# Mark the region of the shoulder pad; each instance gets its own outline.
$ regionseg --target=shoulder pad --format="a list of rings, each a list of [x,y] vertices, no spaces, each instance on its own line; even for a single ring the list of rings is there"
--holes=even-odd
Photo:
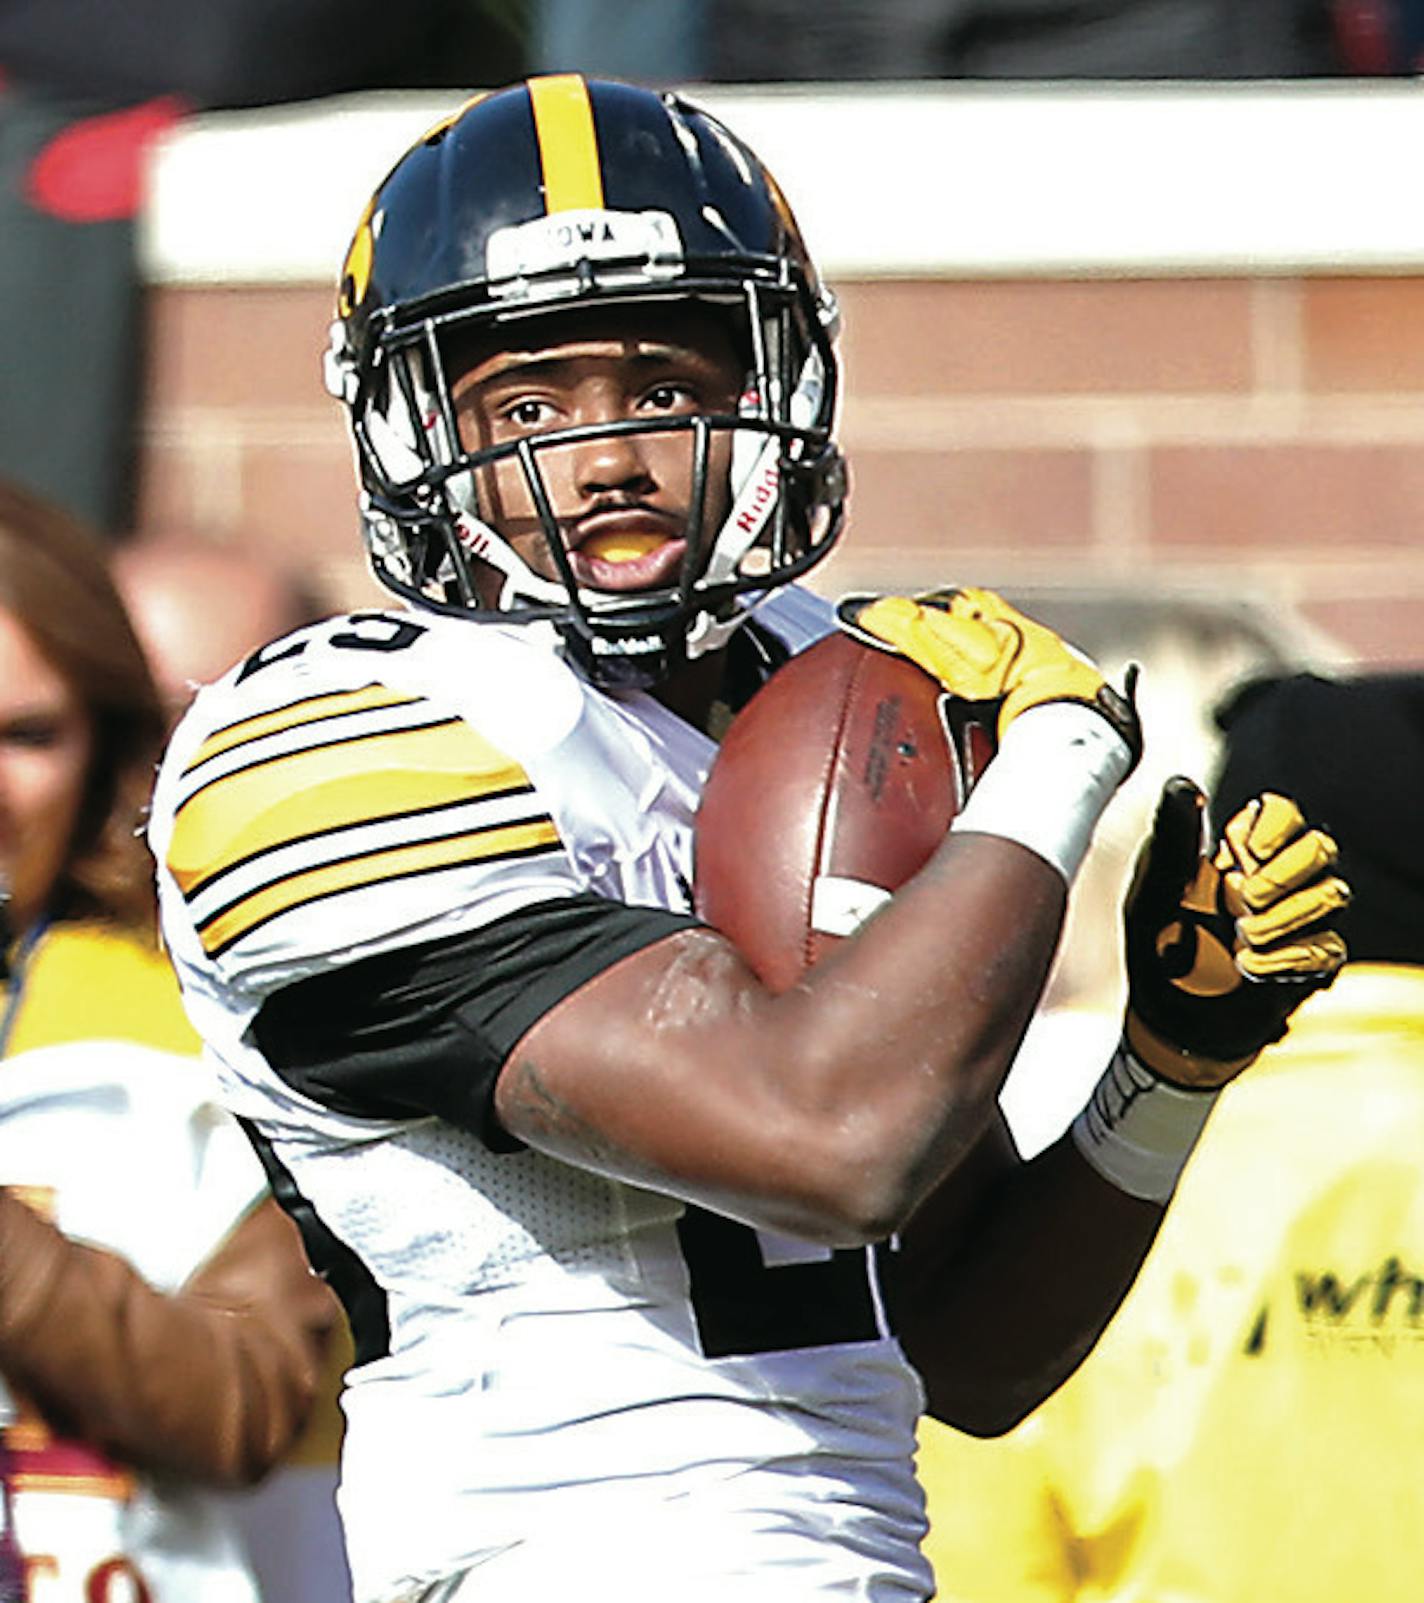
[[[344,619],[283,641],[203,694],[169,750],[155,800],[152,843],[183,903],[184,919],[207,961],[296,962],[410,930],[483,896],[495,917],[511,894],[509,869],[538,858],[555,880],[563,855],[558,830],[520,762],[462,716],[455,701],[423,693],[420,674],[389,672],[403,647],[342,646]],[[394,639],[401,619],[383,614],[363,624],[371,638]]]

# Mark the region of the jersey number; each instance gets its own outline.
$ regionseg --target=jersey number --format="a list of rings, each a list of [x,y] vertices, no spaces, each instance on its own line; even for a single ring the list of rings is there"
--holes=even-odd
[[[427,632],[425,626],[403,619],[380,613],[354,613],[340,621],[346,626],[329,635],[329,643],[337,648],[368,651],[391,652],[406,649]],[[270,642],[252,654],[244,663],[237,677],[237,683],[242,683],[261,669],[301,655],[310,643],[308,638],[287,639]]]
[[[718,1358],[874,1340],[886,1334],[878,1315],[873,1252],[866,1249],[804,1249],[815,1257],[778,1262],[770,1238],[720,1216],[689,1206],[676,1227],[689,1274],[690,1294],[704,1356]]]

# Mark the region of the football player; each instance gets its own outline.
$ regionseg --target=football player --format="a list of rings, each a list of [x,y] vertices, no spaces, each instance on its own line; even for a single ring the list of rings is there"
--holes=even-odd
[[[694,813],[720,725],[786,657],[836,625],[794,581],[830,550],[842,523],[846,473],[833,437],[835,313],[779,190],[756,156],[719,122],[675,95],[559,75],[471,101],[405,153],[368,204],[346,258],[327,374],[350,413],[372,566],[404,607],[338,618],[272,643],[199,695],[165,759],[152,814],[168,945],[232,1099],[353,1323],[341,1504],[358,1599],[686,1599],[925,1598],[931,1590],[912,1448],[923,1406],[972,1431],[1002,1431],[1050,1391],[1086,1352],[1133,1276],[1212,1099],[1211,1085],[1235,1072],[1333,966],[1331,845],[1284,802],[1255,806],[1219,867],[1204,859],[1195,787],[1172,791],[1134,903],[1134,1040],[1115,1058],[1074,1136],[1025,1165],[1007,1137],[995,1098],[1045,979],[1074,871],[1140,740],[1132,702],[1051,633],[982,590],[855,603],[844,624],[998,709],[999,752],[935,857],[871,920],[793,990],[774,996],[690,907]],[[1247,983],[1251,964],[1295,979]],[[1197,955],[1224,957],[1199,986]]]

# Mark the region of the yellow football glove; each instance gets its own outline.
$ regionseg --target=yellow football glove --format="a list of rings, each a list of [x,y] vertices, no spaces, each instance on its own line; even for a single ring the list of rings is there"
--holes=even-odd
[[[972,701],[1000,701],[996,728],[1000,739],[1012,720],[1031,707],[1058,701],[1079,702],[1104,716],[1127,744],[1136,763],[1141,751],[1141,728],[1131,694],[1136,674],[1130,674],[1125,695],[1108,684],[1098,667],[1045,626],[1026,617],[993,592],[975,587],[926,593],[916,597],[849,597],[837,607],[838,622],[847,632],[871,644],[897,651],[937,679],[951,695]]]
[[[1151,836],[1140,855],[1124,913],[1129,991],[1125,1034],[1134,1055],[1157,1074],[1180,1085],[1211,1088],[1228,1082],[1286,1030],[1290,1016],[1307,995],[1328,984],[1347,957],[1344,940],[1327,922],[1349,899],[1349,886],[1334,871],[1339,852],[1331,836],[1308,826],[1294,802],[1269,792],[1248,803],[1226,824],[1219,848],[1208,858],[1203,848],[1204,797],[1194,782],[1178,776],[1165,785]]]

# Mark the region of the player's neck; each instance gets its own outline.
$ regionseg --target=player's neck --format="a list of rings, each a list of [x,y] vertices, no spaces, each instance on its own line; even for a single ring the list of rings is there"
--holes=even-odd
[[[716,737],[720,734],[714,715],[724,684],[726,664],[724,649],[701,655],[688,662],[664,683],[651,691],[655,698],[671,711],[695,727]]]

